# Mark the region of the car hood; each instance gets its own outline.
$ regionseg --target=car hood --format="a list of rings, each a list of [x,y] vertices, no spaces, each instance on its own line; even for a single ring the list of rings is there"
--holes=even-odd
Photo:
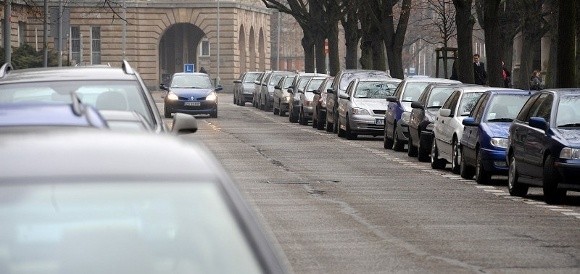
[[[177,95],[177,96],[182,97],[192,97],[196,98],[205,97],[209,95],[213,90],[211,89],[202,89],[182,88],[172,88],[169,90]]]
[[[388,105],[388,102],[384,99],[357,99],[356,102],[356,106],[361,108],[375,110],[386,110]]]
[[[554,131],[558,133],[563,140],[568,143],[564,145],[575,147],[580,147],[580,130],[578,129],[554,129]]]
[[[510,122],[493,122],[491,123],[487,123],[485,124],[487,131],[491,137],[495,137],[506,138],[509,136],[509,128],[512,123]]]

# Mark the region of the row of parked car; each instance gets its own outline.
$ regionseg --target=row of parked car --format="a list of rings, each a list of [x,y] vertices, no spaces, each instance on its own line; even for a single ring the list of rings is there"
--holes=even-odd
[[[119,67],[101,66],[17,69],[6,63],[0,70],[0,273],[287,273],[287,263],[232,180],[210,151],[200,143],[175,137],[172,133],[191,133],[197,130],[196,118],[185,113],[217,115],[217,97],[207,75],[178,73],[167,86],[165,116],[173,117],[172,130],[166,127],[152,95],[137,72],[126,61]]]
[[[288,113],[289,121],[334,133],[348,139],[355,139],[360,135],[382,136],[384,148],[407,152],[409,156],[430,163],[433,169],[444,169],[449,164],[452,171],[467,179],[474,179],[481,184],[489,183],[493,175],[508,175],[508,188],[511,195],[526,196],[530,186],[542,186],[546,202],[559,203],[568,190],[580,191],[580,88],[534,91],[465,84],[458,81],[424,76],[410,76],[404,79],[396,79],[381,71],[369,70],[342,70],[335,76],[313,73],[299,73],[284,71],[244,72],[234,83],[233,103],[242,106],[249,101],[255,107],[282,116]]]

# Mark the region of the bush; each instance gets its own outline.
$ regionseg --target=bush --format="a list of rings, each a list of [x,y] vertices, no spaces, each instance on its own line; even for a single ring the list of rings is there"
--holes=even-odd
[[[12,54],[12,66],[17,69],[31,68],[38,67],[43,67],[44,59],[44,55],[43,51],[36,51],[31,45],[25,44],[17,48],[14,48]],[[49,51],[48,60],[48,66],[57,66],[58,62],[56,53]],[[0,46],[0,59],[2,64],[6,63],[5,62],[4,48]]]

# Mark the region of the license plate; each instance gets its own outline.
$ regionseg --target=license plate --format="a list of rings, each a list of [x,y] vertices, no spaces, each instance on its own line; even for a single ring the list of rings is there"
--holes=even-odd
[[[384,119],[376,119],[375,122],[376,125],[384,125]]]
[[[184,105],[187,106],[200,106],[200,102],[185,102]]]

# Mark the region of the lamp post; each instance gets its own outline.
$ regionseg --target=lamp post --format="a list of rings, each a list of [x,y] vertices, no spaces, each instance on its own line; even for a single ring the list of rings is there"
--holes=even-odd
[[[217,72],[216,85],[219,85],[220,81],[220,0],[217,0]]]

